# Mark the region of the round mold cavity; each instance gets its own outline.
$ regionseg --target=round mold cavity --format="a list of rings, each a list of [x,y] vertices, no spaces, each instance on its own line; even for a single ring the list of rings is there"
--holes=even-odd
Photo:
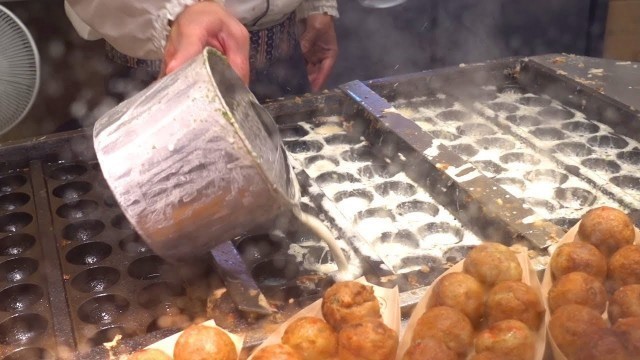
[[[0,256],[12,256],[19,255],[29,250],[34,246],[36,241],[35,237],[29,234],[21,233],[16,234],[12,234],[4,237],[0,239]]]
[[[117,283],[120,278],[120,274],[118,270],[111,267],[99,266],[84,270],[74,277],[71,282],[72,287],[77,290],[84,293],[97,292],[105,291]]]
[[[139,291],[137,295],[137,301],[139,305],[145,308],[152,308],[163,303],[171,303],[171,299],[176,297],[183,296],[186,292],[183,286],[173,283],[164,281],[151,284],[146,286]]]
[[[291,281],[295,281],[300,271],[299,267],[294,256],[280,256],[270,259],[261,261],[255,265],[252,270],[252,274],[257,283],[261,286],[270,287],[279,287],[284,285]]]
[[[25,176],[18,174],[11,174],[13,175],[8,175],[0,177],[0,192],[11,192],[16,190],[23,186],[27,183],[27,179]]]
[[[34,359],[43,360],[52,360],[56,357],[49,351],[43,348],[35,347],[26,347],[28,348],[23,348],[16,351],[3,358],[3,360],[36,360]]]
[[[144,241],[136,232],[125,237],[119,241],[119,246],[121,250],[129,254],[134,255],[139,254],[143,254],[150,251],[149,247]]]
[[[111,219],[111,225],[116,228],[122,230],[130,231],[134,229],[127,219],[124,214],[121,213],[116,215]]]
[[[522,179],[516,178],[506,177],[501,178],[496,178],[495,181],[508,192],[515,196],[519,196],[526,188],[526,184]]]
[[[538,127],[528,132],[534,136],[538,139],[544,141],[557,141],[565,139],[566,135],[562,130],[552,127]]]
[[[34,284],[24,283],[11,286],[1,291],[0,292],[0,311],[7,312],[14,312],[23,311],[29,308],[41,300],[44,295],[44,290],[39,286]]]
[[[0,263],[0,279],[9,282],[20,282],[26,279],[38,270],[39,264],[37,260],[31,258],[23,257],[15,258]]]
[[[9,211],[13,211],[27,204],[31,199],[29,195],[25,193],[21,193],[17,192],[18,193],[11,193],[4,195],[0,196],[0,210]]]
[[[501,137],[484,137],[477,140],[476,143],[478,146],[486,150],[491,149],[507,151],[511,150],[515,148],[515,143],[508,139]]]
[[[308,214],[318,217],[319,215],[319,213],[317,209],[313,205],[306,202],[302,202],[302,200],[299,204],[302,211]]]
[[[563,230],[568,230],[575,226],[580,219],[578,218],[572,218],[560,217],[562,218],[558,218],[550,219],[549,221],[559,227],[565,229]]]
[[[78,316],[83,322],[91,324],[107,324],[115,322],[121,314],[125,313],[129,309],[130,305],[129,301],[123,296],[115,294],[103,294],[89,299],[79,306],[78,311]]]
[[[478,123],[466,123],[456,128],[457,133],[462,136],[468,136],[475,137],[495,135],[496,132],[495,129],[487,125]]]
[[[305,168],[310,171],[316,172],[322,172],[332,170],[339,165],[339,161],[333,157],[329,157],[322,155],[314,155],[306,158],[304,162],[305,164]]]
[[[640,177],[633,176],[629,175],[623,175],[621,176],[615,176],[610,179],[613,184],[624,189],[640,191]]]
[[[520,104],[525,106],[538,107],[546,107],[551,105],[552,101],[549,99],[538,96],[524,96],[516,101]]]
[[[304,263],[319,264],[329,264],[333,262],[331,251],[327,247],[323,246],[311,246],[305,248],[306,252],[304,256]]]
[[[10,233],[14,233],[19,231],[30,224],[33,220],[33,216],[28,213],[24,212],[15,212],[0,216],[0,232]]]
[[[56,180],[64,181],[68,181],[84,175],[88,170],[87,166],[80,164],[64,164],[57,167],[50,171],[49,177]]]
[[[487,104],[488,109],[489,108],[496,113],[507,113],[509,114],[517,112],[519,110],[519,106],[516,104],[505,102],[497,101]]]
[[[626,140],[618,136],[611,135],[607,134],[597,135],[592,136],[587,139],[587,144],[591,145],[592,147],[608,149],[622,149],[626,148],[629,144]]]
[[[502,84],[497,87],[497,89],[498,93],[503,94],[525,94],[526,92],[520,85],[516,84]]]
[[[334,197],[335,202],[342,205],[342,206],[351,205],[354,207],[365,207],[369,205],[373,200],[374,196],[369,190],[363,189],[355,189],[351,190],[341,191],[335,194]]]
[[[600,127],[596,124],[591,122],[583,121],[576,121],[564,122],[561,126],[562,129],[568,132],[576,134],[584,134],[582,135],[594,134],[600,131]]]
[[[60,217],[68,219],[79,219],[87,216],[97,210],[99,206],[98,203],[92,200],[75,200],[70,202],[69,202],[62,205],[56,210],[56,214]]]
[[[257,261],[257,260],[266,258],[281,251],[283,247],[282,243],[274,241],[267,235],[263,234],[264,235],[257,235],[245,237],[239,241],[236,247],[244,261],[250,263]]]
[[[640,150],[636,149],[629,151],[625,151],[618,153],[616,157],[621,161],[628,164],[633,165],[640,165]]]
[[[376,218],[380,219],[381,218],[385,218],[395,220],[395,218],[392,211],[384,208],[372,208],[359,212],[355,217],[360,221],[365,219]]]
[[[284,140],[294,140],[299,139],[308,135],[310,133],[305,129],[301,125],[291,125],[283,126],[279,127],[280,136]]]
[[[386,232],[379,236],[378,241],[385,243],[391,243],[400,244],[411,247],[415,248],[419,247],[420,240],[417,235],[409,230],[404,229],[399,231],[395,234]]]
[[[341,154],[341,158],[347,161],[356,162],[371,162],[375,159],[375,155],[372,149],[368,146],[359,146],[361,147],[356,147],[345,151]]]
[[[592,155],[594,151],[587,145],[583,143],[579,142],[564,142],[558,144],[553,147],[553,149],[566,156],[570,156],[585,157]]]
[[[418,200],[413,200],[401,203],[396,207],[396,211],[399,215],[404,216],[408,214],[417,213],[423,213],[429,216],[433,217],[437,216],[439,212],[439,208],[434,204]]]
[[[438,113],[435,118],[445,122],[462,122],[471,118],[470,114],[464,111],[456,109],[448,109]]]
[[[398,265],[393,268],[397,272],[407,268],[426,267],[430,269],[442,267],[442,261],[438,258],[428,255],[410,255],[403,258]]]
[[[349,173],[345,173],[334,171],[328,171],[316,176],[315,181],[320,185],[331,184],[353,182],[358,182],[356,177]]]
[[[525,200],[523,201],[531,207],[536,209],[540,209],[550,213],[555,212],[558,208],[556,205],[549,201],[544,199],[534,198],[529,198],[531,197],[523,199]]]
[[[62,234],[65,239],[73,241],[86,241],[90,240],[94,238],[104,231],[105,227],[104,223],[99,220],[91,219],[89,220],[84,220],[72,223],[65,226],[62,231]]]
[[[612,160],[605,159],[599,158],[589,158],[581,160],[581,164],[584,166],[592,170],[597,171],[604,172],[610,174],[615,174],[621,172],[621,167],[616,161]]]
[[[500,162],[507,164],[518,164],[537,165],[540,163],[540,159],[535,156],[535,155],[527,153],[519,152],[513,152],[502,155],[500,158]]]
[[[456,134],[443,130],[429,130],[427,133],[433,137],[437,139],[448,141],[454,141],[460,139],[460,135]]]
[[[462,229],[449,223],[443,222],[432,222],[434,223],[429,223],[422,226],[418,229],[418,235],[422,238],[422,242],[429,246],[438,245],[451,245],[456,244],[463,240],[464,233]]]
[[[88,193],[92,190],[92,186],[90,183],[82,181],[74,181],[59,186],[53,189],[53,196],[67,200],[77,199]]]
[[[538,111],[537,115],[546,120],[558,121],[562,121],[571,119],[575,116],[573,112],[567,109],[553,106],[545,107]]]
[[[111,255],[112,251],[112,247],[108,244],[103,242],[88,242],[76,246],[67,252],[65,259],[68,262],[75,265],[91,265],[99,263]]]
[[[48,327],[48,321],[41,315],[33,313],[26,313],[13,316],[0,323],[0,344],[7,345],[12,345],[30,343],[34,342],[43,336]]]
[[[561,185],[568,181],[569,177],[567,174],[551,169],[537,169],[532,171],[527,172],[524,176],[528,181],[533,182],[538,182],[551,183],[555,185]]]
[[[397,174],[402,171],[402,166],[397,163],[388,164],[384,163],[378,163],[376,164],[372,164],[366,165],[359,169],[358,172],[359,175],[365,178],[371,179],[375,176],[386,179],[394,177]]]
[[[386,181],[374,187],[375,191],[380,195],[384,197],[392,195],[409,197],[415,195],[417,191],[415,186],[411,184],[399,181]]]
[[[105,343],[113,341],[116,336],[119,335],[124,339],[132,337],[136,335],[135,331],[128,329],[123,326],[118,325],[105,328],[98,331],[88,339],[88,345],[92,347],[100,346]]]
[[[498,175],[506,171],[506,168],[505,168],[491,160],[481,160],[479,161],[474,161],[471,163],[475,166],[481,171],[486,174],[488,174],[494,176]]]
[[[466,258],[468,254],[475,246],[469,245],[462,245],[458,246],[454,246],[444,251],[442,258],[448,263],[455,264],[461,261]]]
[[[341,134],[334,134],[324,137],[325,142],[329,145],[340,145],[344,144],[351,145],[355,145],[361,143],[362,141],[359,136],[350,135],[350,134],[343,133]]]
[[[521,127],[530,127],[537,126],[542,124],[542,120],[538,116],[530,115],[518,115],[513,114],[506,116],[506,120],[515,125]]]
[[[313,140],[285,140],[284,143],[285,148],[291,153],[295,154],[312,153],[316,153],[322,150],[323,146],[321,142]]]
[[[469,144],[461,143],[463,144],[459,144],[451,145],[450,148],[454,153],[462,157],[470,158],[476,155],[476,154],[480,151],[473,146],[474,145]]]
[[[156,255],[150,255],[137,259],[130,264],[128,268],[128,273],[130,277],[141,280],[150,280],[156,278],[160,276],[166,263],[162,258]]]
[[[106,194],[104,198],[104,203],[107,207],[111,208],[115,208],[118,207],[118,204],[115,198],[112,194]]]
[[[581,208],[588,207],[594,204],[596,200],[596,196],[589,191],[581,188],[570,187],[568,188],[557,188],[554,193],[556,199],[563,205],[570,208]]]

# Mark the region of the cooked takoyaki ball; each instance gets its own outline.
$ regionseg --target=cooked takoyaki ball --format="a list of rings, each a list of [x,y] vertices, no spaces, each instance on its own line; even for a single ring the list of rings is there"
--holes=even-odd
[[[463,268],[464,272],[472,276],[489,288],[502,281],[515,280],[521,280],[522,276],[522,270],[515,253],[505,246],[501,244],[492,242],[488,242],[479,245],[472,249],[464,261]]]
[[[634,226],[632,221],[627,214],[620,210],[605,206],[602,206],[588,211],[582,218],[577,233],[579,240],[592,244],[602,252],[607,258],[619,249],[634,242],[635,234]]]
[[[316,317],[301,317],[290,324],[286,329],[282,337],[282,343],[287,345],[295,350],[306,360],[321,360],[328,359],[337,355],[338,345],[338,338],[337,334],[328,323],[321,319]]]
[[[602,283],[595,278],[585,273],[579,272],[573,272],[560,277],[553,285],[549,291],[548,296],[549,307],[552,313],[561,306],[572,304],[585,305],[595,310],[599,313],[604,313],[607,303],[607,293]]]
[[[473,277],[463,272],[454,272],[443,276],[434,286],[432,295],[433,301],[435,306],[448,306],[459,310],[470,319],[474,325],[478,325],[483,316],[485,295],[483,285]]]
[[[560,245],[554,252],[550,260],[550,268],[554,279],[558,279],[566,274],[574,272],[584,272],[596,278],[601,282],[605,281],[607,270],[607,260],[603,254],[594,246],[586,242],[578,241],[573,241]]]
[[[537,331],[541,323],[544,313],[544,308],[540,296],[534,291],[532,287],[520,281],[505,281],[499,283],[489,291],[486,304],[486,317],[490,325],[503,320],[511,319],[518,320],[524,323],[533,331]]]
[[[381,319],[380,306],[378,301],[371,286],[366,286],[360,283],[353,281],[335,283],[324,293],[322,304],[322,313],[325,320],[338,332],[343,326],[366,319]]]

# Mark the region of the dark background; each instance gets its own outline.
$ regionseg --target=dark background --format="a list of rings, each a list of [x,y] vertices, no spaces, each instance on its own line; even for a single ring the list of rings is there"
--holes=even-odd
[[[408,0],[405,4],[389,9],[370,9],[362,7],[357,0],[339,0],[340,16],[337,26],[340,54],[329,84],[330,88],[355,79],[364,80],[510,56],[524,56],[560,52],[601,57],[602,47],[608,1],[599,0],[543,0],[535,1],[513,0]],[[102,41],[90,42],[80,39],[64,14],[63,1],[29,0],[5,2],[0,0],[0,4],[12,11],[27,25],[39,48],[42,66],[41,88],[33,108],[24,120],[7,134],[0,136],[0,142],[45,134],[68,129],[63,125],[72,119],[90,127],[96,118],[127,96],[140,90],[140,86],[125,69],[111,63],[104,58],[104,45]]]

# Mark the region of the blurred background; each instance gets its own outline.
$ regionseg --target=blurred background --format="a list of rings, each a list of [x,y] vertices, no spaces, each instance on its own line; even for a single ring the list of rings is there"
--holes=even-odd
[[[408,0],[403,4],[387,9],[365,8],[356,0],[339,0],[340,17],[337,26],[340,55],[329,83],[328,88],[356,79],[365,80],[511,56],[526,56],[550,53],[562,53],[640,61],[640,0],[545,0],[535,1],[513,0]],[[41,86],[35,103],[26,118],[9,132],[0,137],[0,142],[68,130],[79,124],[88,128],[101,115],[126,97],[139,91],[149,77],[146,73],[130,71],[105,59],[104,41],[89,42],[79,38],[65,15],[62,0],[32,0],[0,1],[24,23],[34,38],[41,55]]]

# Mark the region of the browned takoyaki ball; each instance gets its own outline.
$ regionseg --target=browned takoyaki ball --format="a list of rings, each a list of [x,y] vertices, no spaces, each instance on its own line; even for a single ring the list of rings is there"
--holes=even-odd
[[[160,350],[156,349],[144,349],[134,353],[127,358],[129,360],[171,360],[172,358],[164,352]]]
[[[425,338],[412,344],[403,356],[403,360],[457,360],[458,358],[457,354],[448,348],[442,341],[432,338]]]
[[[560,245],[554,252],[550,260],[550,268],[554,278],[557,279],[571,272],[583,272],[589,274],[604,283],[607,271],[607,260],[603,254],[594,246],[588,243],[580,241],[573,241]]]
[[[640,316],[640,285],[629,285],[620,288],[614,293],[609,302],[608,313],[609,320],[612,324],[616,323],[619,319],[631,317],[636,317]]]
[[[499,283],[491,289],[488,295],[486,305],[486,317],[490,325],[497,322],[509,319],[519,320],[524,323],[533,331],[537,331],[541,323],[544,313],[544,307],[538,294],[528,285],[520,281],[505,281]]]
[[[224,332],[217,328],[204,325],[192,325],[183,331],[175,344],[173,356],[175,360],[236,360],[238,355],[235,345],[229,336]]]
[[[551,317],[548,327],[551,336],[558,347],[563,354],[570,359],[574,359],[580,349],[583,345],[582,340],[591,332],[598,329],[605,329],[607,325],[605,321],[598,312],[588,307],[581,305],[572,304],[559,307]]]
[[[443,276],[435,285],[433,291],[432,296],[435,306],[448,306],[459,310],[470,319],[474,325],[478,325],[483,315],[485,295],[483,285],[473,277],[463,272],[454,272]]]
[[[394,360],[395,358],[399,342],[397,333],[388,327],[380,319],[366,319],[361,322],[353,323],[344,326],[339,333],[338,358],[341,360]]]
[[[612,328],[613,330],[628,350],[630,356],[635,359],[640,359],[640,317],[628,317],[630,318],[619,319]]]
[[[450,349],[455,352],[460,356],[464,356],[472,345],[474,332],[473,327],[469,319],[460,311],[451,307],[441,306],[428,309],[418,320],[415,327],[412,339],[412,343],[416,342],[429,337],[442,341]]]
[[[622,248],[612,255],[609,260],[608,271],[608,278],[610,285],[613,289],[617,289],[622,286],[634,284],[640,284],[640,245],[629,245]]]
[[[490,352],[502,355],[508,359],[519,360],[529,360],[534,358],[535,352],[535,337],[527,325],[517,320],[504,320],[491,325],[486,329],[479,333],[475,341],[475,350],[477,353]]]
[[[549,307],[552,313],[557,309],[562,306],[570,304],[577,304],[587,306],[595,310],[599,313],[604,313],[607,303],[607,294],[604,285],[595,278],[585,273],[579,272],[573,272],[560,277],[553,285],[549,291],[548,296]]]
[[[582,345],[578,349],[574,357],[567,356],[569,360],[601,360],[605,359],[610,360],[631,360],[627,350],[620,340],[611,329],[608,328],[598,329],[586,335],[582,340]]]
[[[258,351],[253,355],[252,360],[303,360],[303,357],[299,354],[293,349],[287,345],[281,344],[274,344],[272,345],[266,346]]]
[[[358,322],[368,318],[377,319],[381,318],[379,303],[373,292],[373,288],[354,281],[338,282],[330,287],[325,293],[323,297],[322,308],[322,313],[325,320],[338,332],[344,326],[354,322]]]
[[[515,253],[505,246],[501,244],[492,242],[488,242],[479,245],[472,249],[464,261],[463,268],[464,272],[472,276],[485,285],[490,287],[502,281],[515,280],[521,280],[522,276],[522,270]]]
[[[321,319],[316,317],[301,317],[290,324],[285,331],[282,337],[282,343],[288,345],[299,353],[306,360],[321,360],[328,359],[337,355],[338,345],[338,336],[328,323]]]
[[[582,218],[577,233],[579,240],[592,244],[602,252],[607,258],[619,249],[634,242],[635,233],[633,223],[627,214],[620,210],[609,207],[603,206],[588,211]]]

